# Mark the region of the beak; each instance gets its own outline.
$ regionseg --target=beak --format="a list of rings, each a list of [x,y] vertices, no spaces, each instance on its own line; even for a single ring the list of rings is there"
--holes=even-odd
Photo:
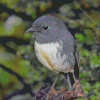
[[[26,33],[29,32],[37,32],[38,31],[36,27],[33,27],[29,28],[27,31],[26,29]]]

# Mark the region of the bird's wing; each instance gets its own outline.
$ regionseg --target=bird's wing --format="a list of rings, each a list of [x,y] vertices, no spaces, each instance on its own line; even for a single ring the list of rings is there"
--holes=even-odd
[[[80,66],[80,63],[79,54],[76,48],[75,52],[75,56],[76,62],[74,68],[74,73],[77,79],[79,79]]]
[[[68,59],[66,60],[70,62],[71,66],[71,68],[74,68],[76,78],[78,79],[79,77],[79,73],[80,63],[78,51],[77,51],[75,39],[73,37],[69,31],[63,38],[62,36],[63,44],[64,42],[63,47],[63,53],[67,53],[66,54],[69,58],[70,59],[65,58]]]

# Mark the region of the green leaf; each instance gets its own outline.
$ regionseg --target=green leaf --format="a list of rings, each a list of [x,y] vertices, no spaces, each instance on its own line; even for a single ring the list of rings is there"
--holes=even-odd
[[[76,34],[75,37],[76,38],[80,40],[81,41],[85,40],[84,39],[83,35],[81,34]]]
[[[93,95],[89,97],[91,100],[96,100],[95,97],[95,95]]]
[[[8,84],[9,82],[9,73],[5,72],[7,71],[2,71],[2,73],[0,75],[1,76],[0,79],[0,83],[2,83],[2,85]],[[0,68],[0,70],[1,70],[1,69]]]

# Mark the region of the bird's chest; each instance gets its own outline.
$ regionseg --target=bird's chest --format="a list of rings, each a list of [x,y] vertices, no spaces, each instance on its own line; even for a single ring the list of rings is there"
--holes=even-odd
[[[53,70],[54,67],[56,62],[57,62],[58,58],[57,60],[57,55],[59,44],[60,43],[50,43],[40,44],[35,41],[35,52],[38,59],[44,66],[49,68],[49,69]]]

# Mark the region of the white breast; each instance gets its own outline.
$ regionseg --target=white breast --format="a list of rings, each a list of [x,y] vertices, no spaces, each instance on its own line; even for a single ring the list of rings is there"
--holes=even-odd
[[[36,55],[39,61],[46,67],[56,72],[63,72],[67,70],[68,63],[66,62],[65,66],[63,66],[63,63],[67,56],[63,55],[63,57],[61,57],[60,51],[58,54],[58,48],[62,50],[62,45],[59,43],[52,43],[40,44],[35,41],[35,49]]]
[[[59,45],[58,43],[51,43],[41,44],[41,45],[36,42],[35,42],[39,47],[40,45],[40,49],[41,47],[45,52],[49,53],[54,52],[52,53],[57,52],[57,49]]]

